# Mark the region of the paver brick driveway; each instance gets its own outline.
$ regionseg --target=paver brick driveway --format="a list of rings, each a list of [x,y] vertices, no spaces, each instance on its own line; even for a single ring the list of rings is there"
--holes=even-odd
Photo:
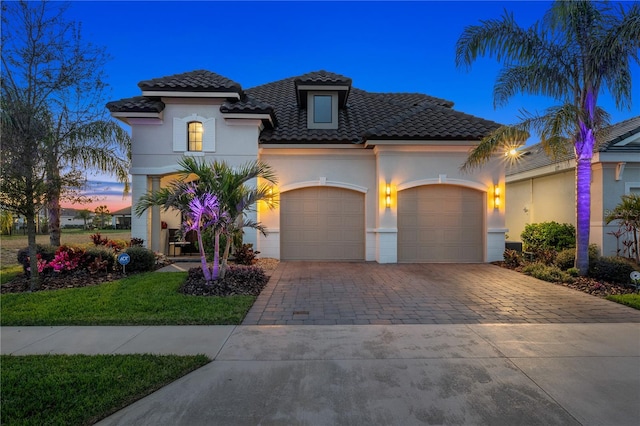
[[[242,325],[262,325],[377,324],[441,324],[464,323],[542,323],[625,322],[640,323],[640,311],[571,289],[543,281],[489,264],[385,264],[369,263],[281,262],[245,319]]]

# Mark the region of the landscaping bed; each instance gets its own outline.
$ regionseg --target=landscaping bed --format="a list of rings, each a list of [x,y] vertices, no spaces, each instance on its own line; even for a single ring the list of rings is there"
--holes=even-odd
[[[572,282],[548,281],[554,284],[566,287],[599,297],[604,298],[613,295],[633,294],[636,290],[630,286],[610,282],[590,277],[575,277]],[[491,262],[496,265],[522,273],[523,273],[523,266],[512,267],[508,266],[506,262],[503,261]]]
[[[180,293],[189,295],[210,296],[250,295],[257,296],[267,283],[269,278],[268,274],[276,268],[279,262],[275,259],[258,259],[254,266],[241,266],[231,265],[225,279],[216,281],[210,284],[206,283],[201,268],[191,268],[186,281],[180,288]],[[54,290],[94,286],[124,278],[126,276],[120,272],[101,272],[91,273],[85,270],[58,272],[51,272],[41,275],[41,287],[39,291]],[[25,274],[21,274],[9,282],[4,284],[0,288],[2,294],[9,293],[18,293],[29,292],[29,277]],[[158,264],[158,268],[168,265],[168,262]]]

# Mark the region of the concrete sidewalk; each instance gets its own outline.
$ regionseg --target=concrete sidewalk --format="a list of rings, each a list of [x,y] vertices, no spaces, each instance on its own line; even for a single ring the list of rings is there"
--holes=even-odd
[[[640,418],[640,325],[632,323],[613,324],[476,324],[287,326],[74,327],[5,327],[0,329],[2,354],[55,353],[205,353],[216,360],[182,378],[102,421],[100,425],[417,425],[425,424],[524,425],[637,425]]]

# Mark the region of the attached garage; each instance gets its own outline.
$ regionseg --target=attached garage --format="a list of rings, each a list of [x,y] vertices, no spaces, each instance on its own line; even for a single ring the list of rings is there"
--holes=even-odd
[[[470,188],[452,185],[426,185],[398,191],[398,262],[484,262],[484,193]]]
[[[310,187],[282,193],[280,197],[280,255],[282,260],[324,260],[361,261],[365,259],[365,231],[364,194],[356,191],[332,187]]]

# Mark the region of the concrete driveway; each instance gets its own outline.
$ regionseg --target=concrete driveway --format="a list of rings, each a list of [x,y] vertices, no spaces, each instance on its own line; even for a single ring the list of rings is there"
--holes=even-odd
[[[640,323],[640,311],[636,310],[571,289],[549,283],[489,264],[389,264],[365,263],[281,262],[246,318],[242,325],[281,325],[448,324],[587,323]]]

